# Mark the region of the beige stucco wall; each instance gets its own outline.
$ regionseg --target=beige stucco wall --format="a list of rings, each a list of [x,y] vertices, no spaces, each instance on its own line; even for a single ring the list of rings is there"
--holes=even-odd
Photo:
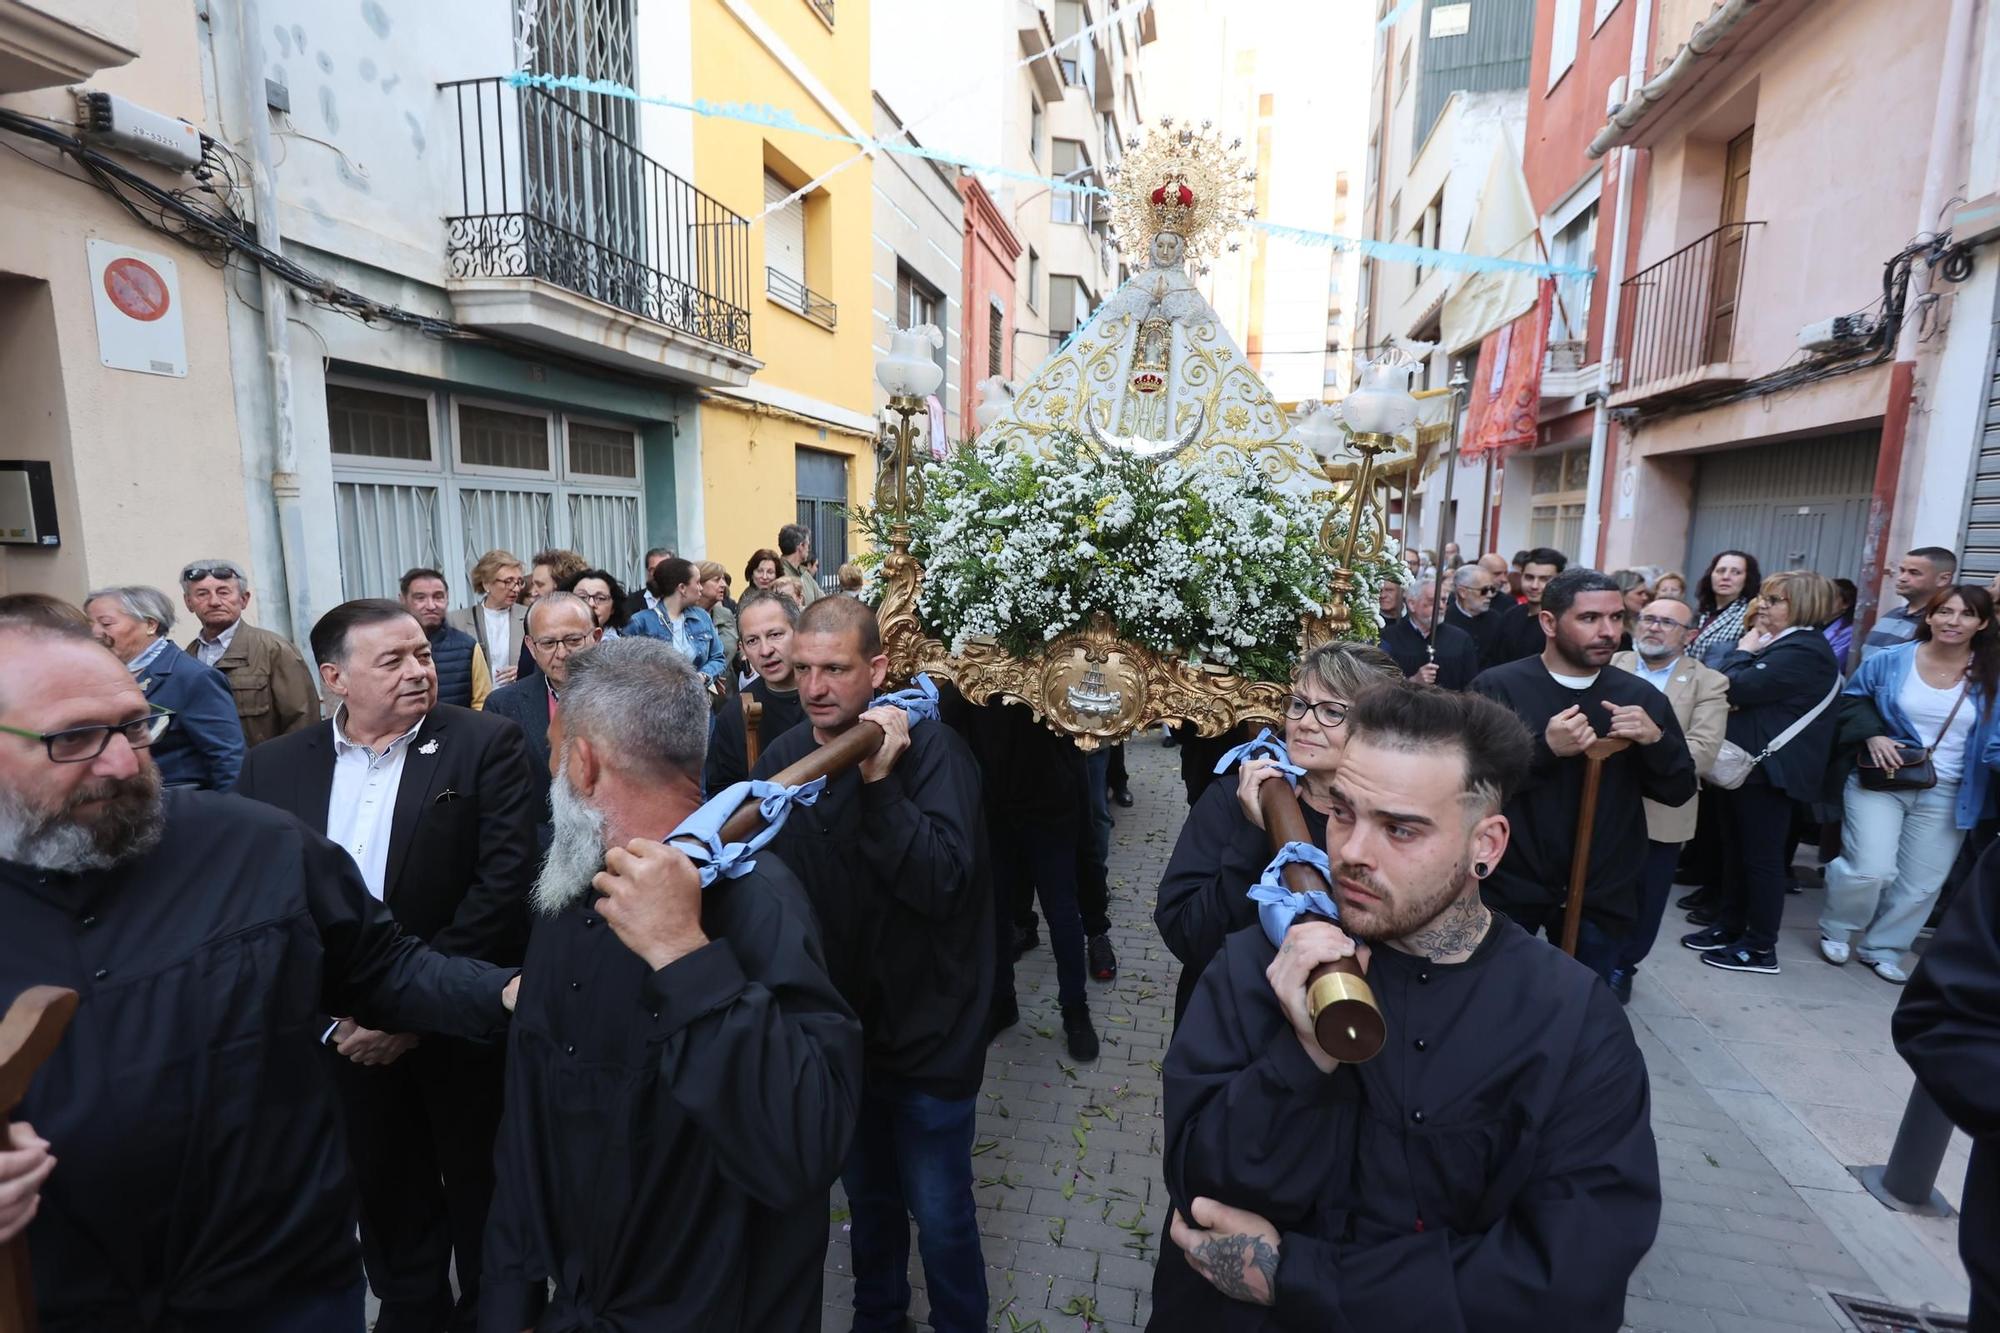
[[[1880,296],[1883,266],[1913,235],[1943,44],[1942,25],[1909,23],[1896,6],[1836,2],[1800,9],[1791,23],[1737,72],[1704,92],[1650,143],[1651,160],[1638,267],[1650,266],[1718,226],[1723,156],[1729,139],[1755,124],[1746,218],[1764,223],[1751,233],[1732,357],[1747,378],[1768,374],[1795,357],[1798,329],[1815,321],[1866,307]],[[1607,568],[1640,563],[1678,564],[1684,556],[1698,453],[1853,427],[1881,419],[1887,392],[1887,368],[1878,366],[1780,394],[1641,424],[1624,451],[1607,508]],[[1629,508],[1618,492],[1628,481],[1633,490]]]
[[[10,546],[0,556],[0,591],[44,591],[75,599],[95,584],[138,582],[173,590],[184,559],[211,554],[248,559],[248,531],[221,274],[194,251],[132,219],[100,190],[11,152],[0,154],[0,419],[5,425],[8,457],[50,458],[55,464],[62,546],[53,552]],[[94,237],[172,257],[178,270],[189,372],[185,379],[105,369],[99,359],[86,249]],[[88,87],[122,94],[149,108],[201,124],[205,121],[194,5],[187,0],[159,0],[134,7],[138,60],[89,80]],[[1,98],[0,105],[60,120],[73,119],[73,101],[61,89]],[[166,183],[192,183],[130,159],[120,159]],[[53,162],[53,155],[8,136],[26,155]]]

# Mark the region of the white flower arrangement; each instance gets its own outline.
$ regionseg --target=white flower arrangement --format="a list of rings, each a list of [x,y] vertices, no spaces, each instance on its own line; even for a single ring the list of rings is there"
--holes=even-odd
[[[926,628],[958,652],[970,638],[991,638],[1019,657],[1084,624],[1096,610],[1108,613],[1122,637],[1158,651],[1218,665],[1253,679],[1286,681],[1295,662],[1302,618],[1322,611],[1335,567],[1318,543],[1325,511],[1318,503],[1279,491],[1260,474],[1146,461],[1121,451],[1098,449],[1065,432],[1036,454],[992,443],[961,448],[924,470],[925,504],[912,515],[912,551],[925,570],[919,606]],[[1383,578],[1401,574],[1393,543],[1382,557],[1355,571],[1349,636],[1373,641],[1377,631],[1376,590]],[[887,516],[875,510],[862,515],[879,551],[887,545]]]

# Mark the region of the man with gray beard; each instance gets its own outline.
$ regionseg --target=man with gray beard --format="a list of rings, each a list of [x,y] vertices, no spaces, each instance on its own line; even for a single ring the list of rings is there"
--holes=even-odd
[[[148,749],[175,719],[152,708],[123,664],[86,634],[0,619],[0,657],[11,664],[0,693],[0,1007],[34,984],[73,988],[82,1000],[65,1038],[34,1080],[0,1155],[0,1242],[26,1230],[42,1327],[50,1333],[138,1330],[356,1333],[364,1311],[351,1182],[333,1091],[318,1046],[324,1012],[351,1014],[377,1028],[477,1038],[498,1036],[515,989],[510,971],[434,953],[400,931],[343,850],[279,811],[232,795],[162,788]]]
[[[800,883],[769,850],[738,860],[704,888],[696,862],[669,840],[706,818],[713,829],[749,786],[700,800],[709,715],[703,679],[668,642],[626,636],[573,658],[551,733],[553,839],[532,897],[538,913],[527,954],[528,984],[509,1040],[505,1110],[495,1154],[497,1185],[489,1216],[479,1313],[482,1333],[588,1330],[797,1330],[819,1325],[828,1192],[842,1165],[855,1123],[861,1078],[860,1026],[828,977],[812,912]],[[693,854],[712,868],[724,849],[696,838]]]

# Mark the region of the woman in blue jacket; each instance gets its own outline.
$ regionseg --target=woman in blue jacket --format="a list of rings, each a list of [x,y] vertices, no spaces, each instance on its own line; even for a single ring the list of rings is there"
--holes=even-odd
[[[688,657],[697,669],[712,679],[722,676],[727,660],[711,618],[696,604],[700,588],[697,568],[685,558],[674,557],[658,562],[647,581],[657,604],[633,616],[622,633],[668,641]]]
[[[1899,985],[1909,980],[1902,961],[1952,866],[1965,833],[1989,811],[1992,799],[1988,762],[2000,716],[2000,634],[1990,593],[1975,584],[1958,584],[1941,593],[1921,619],[1913,641],[1869,656],[1846,687],[1845,695],[1872,701],[1887,730],[1866,740],[1861,763],[1893,772],[1902,753],[1930,749],[1937,782],[1924,789],[1869,790],[1856,772],[1844,786],[1843,855],[1827,867],[1827,900],[1820,918],[1822,956],[1838,965],[1857,955],[1883,979]]]

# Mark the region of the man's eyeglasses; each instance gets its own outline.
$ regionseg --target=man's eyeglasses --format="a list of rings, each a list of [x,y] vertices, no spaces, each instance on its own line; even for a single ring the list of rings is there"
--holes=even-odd
[[[1670,617],[1643,614],[1637,617],[1637,624],[1644,628],[1668,630],[1685,630],[1693,627]]]
[[[149,715],[126,723],[86,725],[45,733],[0,725],[0,733],[10,734],[42,743],[50,760],[57,763],[78,763],[92,761],[101,755],[108,746],[113,735],[122,735],[134,749],[144,749],[153,744],[166,730],[173,716],[173,710],[155,706]]]
[[[549,636],[530,639],[532,644],[544,652],[551,652],[560,647],[570,652],[578,651],[591,641],[588,634],[572,634],[563,636]]]
[[[184,584],[192,584],[211,577],[219,579],[240,581],[242,576],[238,570],[226,563],[212,566],[189,566],[182,571],[181,579]]]
[[[1347,715],[1347,705],[1329,700],[1312,701],[1295,694],[1287,695],[1285,706],[1285,716],[1290,720],[1300,720],[1310,712],[1321,727],[1331,729],[1343,724]]]
[[[1488,599],[1494,595],[1495,589],[1488,585],[1466,585],[1462,590],[1464,595],[1473,599]]]

